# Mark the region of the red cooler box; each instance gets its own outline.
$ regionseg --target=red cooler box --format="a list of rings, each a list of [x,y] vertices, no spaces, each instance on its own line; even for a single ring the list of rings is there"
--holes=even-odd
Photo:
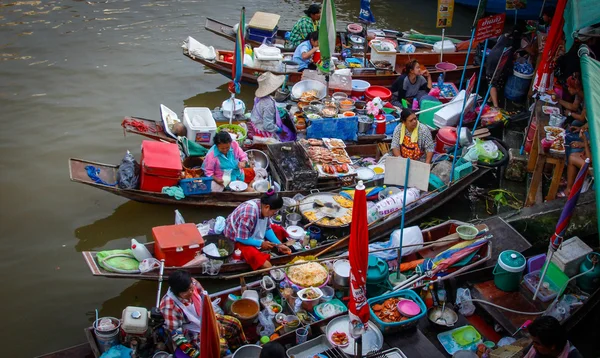
[[[163,187],[168,186],[173,186],[177,185],[181,177],[182,165],[180,157],[178,145],[173,143],[165,143],[157,141],[145,141],[142,142],[141,168],[141,180],[140,189],[144,191],[157,192],[161,192]]]
[[[178,266],[182,266],[192,260],[195,256],[204,246],[204,241],[195,224],[191,223],[184,224],[153,227],[152,231],[155,242],[154,255],[158,260],[165,259],[165,266],[169,267]]]

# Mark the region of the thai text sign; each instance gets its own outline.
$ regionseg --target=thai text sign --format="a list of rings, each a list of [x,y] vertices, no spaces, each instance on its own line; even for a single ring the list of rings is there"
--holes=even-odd
[[[474,44],[485,40],[489,38],[500,36],[504,27],[504,25],[506,14],[502,13],[480,19],[477,24],[476,32],[474,40]]]
[[[436,27],[440,28],[451,27],[452,23],[454,8],[454,0],[438,0],[437,16]]]

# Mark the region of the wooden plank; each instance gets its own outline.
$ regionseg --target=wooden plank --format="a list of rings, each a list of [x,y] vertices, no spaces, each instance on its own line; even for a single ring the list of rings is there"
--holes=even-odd
[[[539,309],[522,295],[519,291],[513,292],[505,292],[497,289],[493,280],[475,284],[471,293],[474,299],[481,299],[500,306],[507,307],[524,312],[539,312]],[[492,306],[485,304],[479,306],[488,313],[510,334],[514,334],[518,328],[527,320],[536,318],[538,316],[530,315],[524,315],[498,309]]]
[[[557,158],[547,158],[547,162],[554,165],[553,175],[550,187],[547,195],[545,199],[548,201],[554,200],[556,197],[561,180],[565,165],[566,161],[564,157],[559,159]]]
[[[537,159],[535,163],[535,166],[530,184],[526,200],[525,206],[530,206],[536,203],[536,196],[537,190],[541,187],[542,181],[542,176],[544,167],[546,160],[545,156],[542,154],[537,155]]]

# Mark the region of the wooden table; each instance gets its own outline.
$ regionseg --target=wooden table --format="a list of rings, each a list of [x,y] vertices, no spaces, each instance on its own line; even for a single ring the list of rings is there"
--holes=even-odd
[[[565,154],[546,153],[542,150],[541,141],[546,136],[544,127],[549,125],[549,115],[545,114],[542,109],[543,106],[551,106],[559,108],[559,105],[552,105],[543,101],[539,100],[535,103],[534,115],[537,122],[536,131],[533,138],[533,141],[528,163],[527,170],[533,174],[527,195],[525,206],[530,206],[535,204],[536,194],[542,183],[542,176],[544,168],[546,164],[551,164],[555,166],[550,187],[545,200],[549,201],[555,199],[562,176],[566,160]]]

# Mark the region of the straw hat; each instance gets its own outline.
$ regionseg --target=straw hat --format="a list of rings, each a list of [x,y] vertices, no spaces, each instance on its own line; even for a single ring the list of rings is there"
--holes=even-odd
[[[276,90],[281,87],[284,81],[285,77],[284,75],[275,75],[270,72],[267,72],[260,75],[257,80],[258,82],[258,88],[255,93],[255,97],[264,97],[272,93]]]

